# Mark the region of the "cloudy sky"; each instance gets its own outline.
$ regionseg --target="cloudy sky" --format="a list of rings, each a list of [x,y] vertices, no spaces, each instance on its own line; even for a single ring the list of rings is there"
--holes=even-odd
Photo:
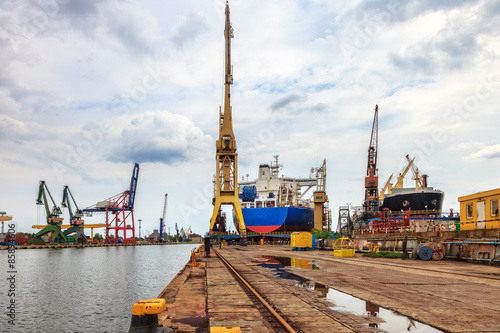
[[[404,166],[406,154],[410,154],[421,171],[429,175],[429,184],[446,192],[443,209],[458,208],[458,196],[500,187],[498,168],[500,160],[499,120],[500,94],[500,1],[422,1],[236,0],[230,2],[234,35],[232,53],[234,80],[232,91],[233,119],[239,154],[239,173],[254,179],[260,163],[269,162],[279,153],[284,175],[302,177],[327,158],[327,188],[335,227],[339,205],[359,205],[363,199],[367,153],[375,105],[379,104],[379,184]],[[31,231],[32,224],[44,224],[45,213],[35,204],[40,180],[45,180],[56,202],[61,202],[63,186],[68,184],[81,209],[128,189],[134,161],[140,164],[135,217],[142,220],[142,231],[157,229],[163,209],[164,194],[168,193],[167,226],[191,227],[195,233],[206,233],[211,215],[212,179],[215,169],[215,141],[218,136],[218,111],[223,99],[223,58],[224,0],[146,1],[109,0],[105,1],[65,0],[37,1],[4,0],[0,4],[0,182],[0,210],[14,216],[20,231]],[[103,215],[85,220],[89,223],[104,223]]]

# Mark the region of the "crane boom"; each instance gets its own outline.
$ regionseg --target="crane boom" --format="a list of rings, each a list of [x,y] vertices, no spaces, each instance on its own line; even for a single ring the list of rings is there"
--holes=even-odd
[[[61,204],[64,208],[68,208],[71,222],[72,221],[76,219],[78,220],[83,214],[81,210],[79,208],[69,188],[69,186],[65,185],[67,186],[64,186],[62,203]],[[73,203],[75,207],[75,214],[73,214],[73,209],[72,211],[71,205],[71,201],[74,202]]]
[[[420,172],[417,166],[416,166],[414,162],[411,167],[413,175],[413,178],[411,179],[415,180],[415,189],[418,191],[420,187],[421,188],[427,187],[426,180],[427,175],[420,175]],[[408,153],[406,156],[406,158],[410,163],[410,157]]]
[[[164,230],[166,225],[166,221],[167,203],[167,199],[168,195],[166,192],[165,196],[163,212],[162,218],[160,218],[160,239],[162,239],[164,232]]]
[[[394,188],[403,188],[404,186],[403,181],[407,173],[410,169],[413,164],[415,158],[413,158],[408,164],[403,171],[398,174],[396,185],[395,184]]]
[[[383,200],[384,198],[385,191],[389,188],[388,193],[390,194],[392,191],[392,184],[389,182],[391,181],[394,174],[391,174],[390,176],[383,187],[380,191],[379,199]]]
[[[367,172],[365,178],[365,191],[364,210],[366,213],[371,212],[377,212],[379,205],[378,182],[377,155],[378,153],[378,105],[376,105],[375,110],[371,133],[370,144],[368,149]]]
[[[54,200],[45,182],[46,181],[41,180],[39,187],[39,191],[36,203],[38,205],[44,205],[46,212],[47,224],[61,224],[63,219],[58,216],[63,213],[60,208],[56,205]],[[46,192],[49,196],[53,206],[52,211],[50,211],[49,207],[49,203],[47,199]]]
[[[128,206],[129,209],[133,209],[134,207],[137,184],[139,172],[139,164],[135,163],[131,179],[129,195]]]

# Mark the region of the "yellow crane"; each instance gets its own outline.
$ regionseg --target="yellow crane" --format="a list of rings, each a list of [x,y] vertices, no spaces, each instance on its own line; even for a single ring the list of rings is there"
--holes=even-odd
[[[413,164],[415,158],[414,158],[410,160],[408,164],[403,171],[398,174],[396,185],[392,188],[404,188],[403,181],[406,175],[410,169]]]
[[[328,210],[327,205],[328,201],[328,197],[326,194],[326,159],[324,159],[322,166],[318,168],[316,172],[317,182],[317,188],[313,195],[314,197],[314,228],[321,230],[328,228]]]
[[[219,138],[216,143],[216,167],[214,208],[209,228],[213,231],[216,220],[220,213],[221,205],[232,205],[239,225],[239,232],[244,240],[246,237],[246,227],[244,223],[241,207],[238,194],[237,173],[238,168],[236,148],[236,142],[233,130],[232,121],[232,110],[230,102],[230,86],[233,82],[231,59],[231,40],[234,36],[230,21],[230,14],[228,2],[226,2],[225,11],[226,20],[224,33],[225,39],[225,90],[224,111],[219,111],[220,116],[219,127]]]
[[[10,221],[12,220],[12,216],[11,216],[2,215],[6,213],[4,212],[0,212],[0,214],[3,214],[1,215],[0,216],[0,221],[2,222],[6,221]]]
[[[380,191],[379,199],[382,200],[384,199],[384,195],[386,190],[387,190],[389,195],[390,194],[392,193],[393,184],[389,182],[391,181],[394,174],[391,174],[389,178],[383,187]]]

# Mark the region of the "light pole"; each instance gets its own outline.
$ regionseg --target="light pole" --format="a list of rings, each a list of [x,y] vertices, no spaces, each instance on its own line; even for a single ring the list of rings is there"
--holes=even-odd
[[[139,238],[141,238],[141,225],[142,219],[138,219],[139,223]]]

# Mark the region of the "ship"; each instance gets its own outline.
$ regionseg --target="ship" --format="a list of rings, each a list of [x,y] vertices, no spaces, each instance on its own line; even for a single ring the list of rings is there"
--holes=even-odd
[[[380,198],[381,202],[380,209],[382,212],[385,208],[393,212],[410,211],[414,214],[428,215],[441,212],[444,196],[444,192],[427,185],[427,180],[428,176],[424,174],[420,176],[420,172],[414,163],[415,158],[410,159],[409,155],[405,155],[408,161],[408,165],[399,173],[397,181],[394,186],[390,182],[392,175],[380,192]],[[403,180],[410,168],[414,174],[412,178],[415,182],[415,187],[403,187]],[[387,195],[385,192],[386,188],[388,191]]]
[[[278,161],[279,155],[274,155],[274,163],[259,165],[258,178],[252,181],[240,181],[238,186],[243,218],[247,231],[261,233],[280,232],[311,231],[314,227],[314,200],[304,198],[306,193],[313,187],[317,187],[318,181],[318,172],[321,168],[316,169],[312,168],[309,178],[296,178],[286,177],[279,174],[283,166]],[[238,230],[237,222],[234,227]]]

